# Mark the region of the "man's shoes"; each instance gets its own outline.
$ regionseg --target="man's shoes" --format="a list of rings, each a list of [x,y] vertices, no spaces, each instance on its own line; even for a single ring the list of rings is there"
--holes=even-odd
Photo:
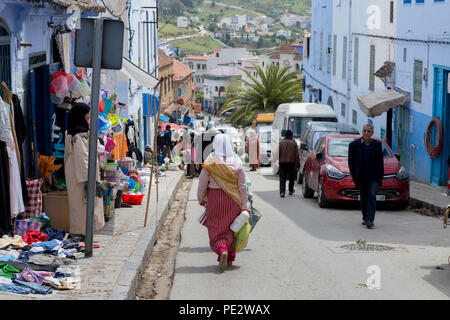
[[[362,222],[362,225],[366,225],[367,223],[366,219],[365,221],[364,219]]]
[[[285,193],[281,193],[280,196],[280,197],[284,198],[285,197]]]
[[[369,221],[368,221],[366,225],[366,226],[368,229],[372,229],[374,225],[374,223]]]
[[[295,188],[294,190],[289,192],[289,195],[293,195],[295,192]]]

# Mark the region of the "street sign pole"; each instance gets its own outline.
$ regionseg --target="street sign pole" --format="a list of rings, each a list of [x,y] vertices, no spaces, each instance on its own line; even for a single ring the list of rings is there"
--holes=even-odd
[[[91,99],[90,131],[89,144],[88,184],[87,195],[86,231],[85,248],[85,257],[92,257],[93,253],[93,241],[94,215],[96,191],[96,179],[97,157],[98,126],[99,112],[100,83],[103,39],[103,19],[96,19],[94,27],[94,36],[92,84]]]

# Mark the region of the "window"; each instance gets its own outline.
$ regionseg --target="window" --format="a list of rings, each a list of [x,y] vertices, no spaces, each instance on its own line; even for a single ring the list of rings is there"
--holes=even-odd
[[[327,73],[330,74],[331,70],[331,35],[328,35],[328,39],[327,54]]]
[[[323,64],[323,33],[321,33],[320,36],[320,47],[319,60],[320,58],[319,63],[319,70],[322,70]]]
[[[0,75],[0,81],[5,81],[9,88],[11,88],[11,58],[10,54],[11,50],[10,43],[10,34],[8,30],[5,25],[0,22]],[[2,91],[0,88],[0,93]]]
[[[338,36],[334,35],[333,44],[333,74],[335,77],[336,73],[336,63],[337,47],[337,37]]]
[[[422,101],[422,88],[423,68],[423,62],[415,59],[414,64],[414,77],[413,81],[414,93],[414,101],[421,103]]]
[[[359,38],[355,38],[354,59],[354,77],[353,81],[355,85],[358,85],[358,74],[359,56]]]
[[[403,3],[406,4],[411,4],[411,0],[403,0]]]
[[[345,117],[346,113],[346,105],[343,103],[341,103],[341,116],[344,117]]]
[[[316,45],[316,31],[314,31],[313,40],[313,68],[315,71],[316,65],[317,48]]]
[[[416,3],[424,3],[424,0],[416,0]]]
[[[405,62],[406,64],[407,58],[407,48],[404,48],[403,53],[403,62]]]
[[[390,23],[394,23],[394,1],[390,1]]]
[[[345,79],[346,79],[347,63],[347,37],[344,36],[343,41],[343,59],[342,78]]]
[[[215,92],[218,92],[219,90],[217,86],[215,86]]]
[[[375,47],[376,46],[372,45],[370,47],[370,54],[369,73],[369,89],[370,91],[374,91],[375,87],[375,74],[374,76],[375,70]]]
[[[353,110],[352,113],[352,123],[355,125],[357,125],[357,111]]]

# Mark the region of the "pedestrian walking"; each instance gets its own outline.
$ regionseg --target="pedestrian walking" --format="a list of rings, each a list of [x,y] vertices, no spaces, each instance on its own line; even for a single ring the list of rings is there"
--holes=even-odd
[[[257,135],[255,130],[251,129],[250,128],[247,132],[246,153],[248,154],[249,158],[249,166],[251,167],[251,171],[256,171],[256,170],[260,165],[259,161],[260,155],[260,147],[259,138]]]
[[[375,214],[376,208],[376,196],[378,188],[381,186],[384,173],[384,167],[382,147],[381,142],[371,138],[374,132],[374,128],[372,124],[366,124],[363,128],[363,134],[361,138],[357,138],[349,144],[348,155],[348,163],[351,174],[356,187],[360,192],[360,202],[363,218],[362,224],[371,229],[374,225]]]
[[[224,271],[235,260],[236,252],[233,247],[234,232],[230,228],[230,226],[236,218],[243,210],[247,210],[247,204],[248,196],[245,173],[239,158],[233,151],[230,139],[226,134],[218,134],[214,139],[213,144],[214,152],[208,158],[203,165],[204,170],[201,171],[197,195],[200,205],[206,206],[206,220],[202,223],[208,228],[209,242],[210,248],[218,255],[219,267]]]
[[[159,157],[162,153],[163,159],[164,159],[166,155],[166,140],[164,135],[164,131],[161,130],[161,126],[159,124],[158,128],[157,139],[157,156],[159,160]]]
[[[168,156],[170,160],[171,163],[172,161],[172,149],[173,145],[172,136],[171,126],[167,124],[166,129],[166,130],[164,134],[165,142],[166,156]]]
[[[280,191],[280,196],[283,197],[285,196],[286,186],[286,180],[289,180],[289,195],[293,195],[295,192],[294,185],[298,172],[300,168],[299,155],[299,151],[297,143],[293,139],[293,130],[287,129],[285,135],[285,139],[279,143],[278,151],[279,161],[279,169]]]

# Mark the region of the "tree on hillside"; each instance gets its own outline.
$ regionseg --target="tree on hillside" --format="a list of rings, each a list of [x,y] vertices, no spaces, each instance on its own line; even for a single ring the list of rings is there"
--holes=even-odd
[[[238,80],[249,88],[234,86],[228,90],[234,94],[226,102],[219,112],[219,116],[228,110],[234,109],[234,112],[225,119],[235,126],[252,112],[257,113],[274,112],[281,103],[300,102],[302,99],[302,94],[301,71],[296,71],[290,72],[290,66],[277,67],[279,66],[269,65],[265,72],[260,66],[256,66],[258,77],[254,77],[251,73],[243,69],[241,69],[247,76],[250,80]]]

